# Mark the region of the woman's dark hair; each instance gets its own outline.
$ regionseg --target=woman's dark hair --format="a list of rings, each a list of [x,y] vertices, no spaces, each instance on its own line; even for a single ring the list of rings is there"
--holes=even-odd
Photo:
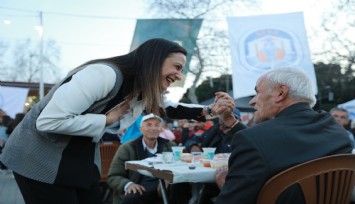
[[[123,74],[124,80],[122,87],[124,87],[127,98],[129,100],[142,93],[142,99],[146,105],[146,109],[147,113],[152,113],[160,115],[159,108],[161,104],[163,104],[161,91],[162,89],[162,67],[166,58],[175,53],[181,53],[186,55],[187,51],[177,43],[167,40],[159,38],[155,38],[147,41],[131,52],[125,55],[104,59],[94,60],[86,63],[83,65],[101,62],[111,63],[117,66]]]

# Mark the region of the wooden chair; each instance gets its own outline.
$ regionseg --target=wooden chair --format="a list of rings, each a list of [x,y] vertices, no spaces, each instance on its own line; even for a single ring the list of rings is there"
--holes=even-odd
[[[351,154],[342,154],[340,155],[333,155],[313,160],[297,165],[279,173],[268,180],[264,185],[258,196],[257,204],[274,204],[281,193],[293,184],[299,184],[304,195],[306,204],[348,204],[350,203],[352,191],[355,183],[355,155]]]
[[[112,143],[104,143],[100,144],[101,164],[101,173],[100,182],[102,190],[102,199],[104,203],[107,201],[111,193],[111,189],[108,186],[106,182],[108,174],[109,169],[114,156],[116,152],[120,145],[120,143],[118,142],[114,142]]]
[[[120,144],[119,142],[114,142],[112,143],[104,143],[100,144],[101,163],[101,175],[100,182],[106,182],[109,169],[113,158]]]

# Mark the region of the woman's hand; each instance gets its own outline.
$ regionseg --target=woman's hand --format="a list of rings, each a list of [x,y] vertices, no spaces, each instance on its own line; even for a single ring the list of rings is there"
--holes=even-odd
[[[130,108],[127,100],[125,100],[110,110],[106,113],[106,126],[108,126],[117,121],[122,119],[124,115],[128,113]]]

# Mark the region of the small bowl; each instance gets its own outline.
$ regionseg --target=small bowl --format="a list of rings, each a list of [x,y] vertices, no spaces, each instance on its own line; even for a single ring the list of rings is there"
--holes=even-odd
[[[188,153],[183,153],[182,156],[181,160],[184,162],[189,163],[193,162],[192,161],[192,154]]]
[[[228,159],[222,158],[220,159],[215,159],[210,161],[211,167],[216,169],[222,167],[226,166],[227,168],[228,166]]]
[[[202,163],[204,167],[209,167],[210,169],[211,165],[211,160],[209,159],[202,159]]]

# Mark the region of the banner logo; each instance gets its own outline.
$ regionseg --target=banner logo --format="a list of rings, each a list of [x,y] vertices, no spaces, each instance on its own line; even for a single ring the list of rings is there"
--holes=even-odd
[[[291,13],[253,16],[231,17],[228,18],[228,25],[232,57],[233,95],[234,98],[238,98],[255,95],[255,84],[260,76],[265,72],[277,67],[292,67],[304,70],[309,76],[313,83],[315,93],[317,93],[317,86],[314,68],[310,56],[307,39],[307,35],[304,24],[303,14],[301,12]]]
[[[282,29],[277,28],[267,28],[263,29],[254,30],[248,33],[241,38],[239,50],[241,63],[243,64],[245,68],[260,71],[265,71],[275,67],[282,67],[295,65],[299,64],[303,57],[301,49],[300,42],[293,34]]]

